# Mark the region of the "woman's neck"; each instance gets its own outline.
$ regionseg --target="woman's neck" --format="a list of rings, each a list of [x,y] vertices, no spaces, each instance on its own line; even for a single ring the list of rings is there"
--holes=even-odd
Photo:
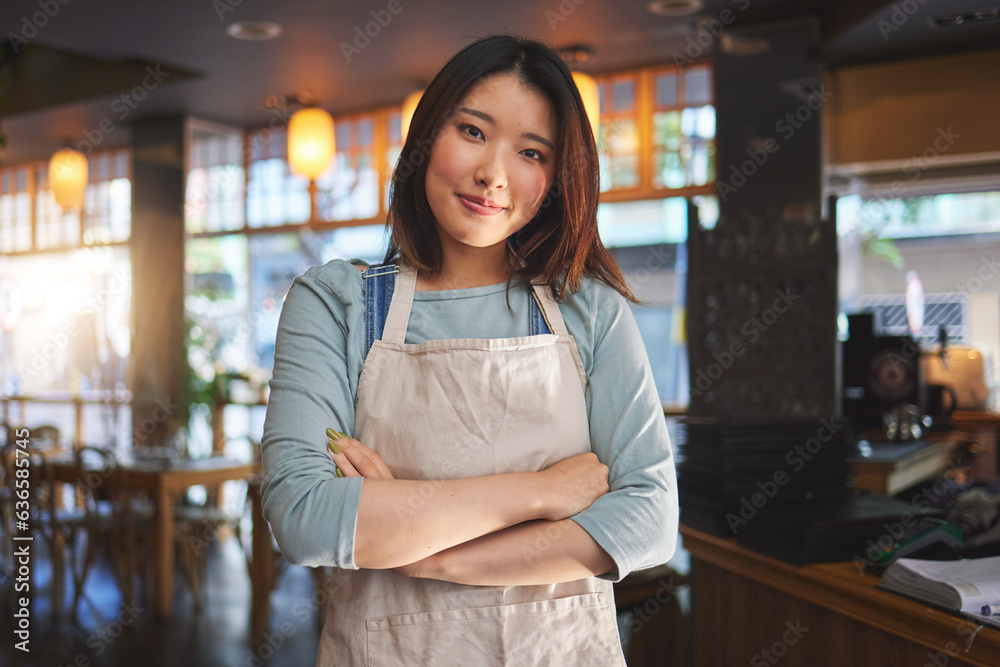
[[[497,284],[507,280],[510,273],[510,264],[505,243],[493,248],[474,248],[464,247],[456,249],[444,248],[441,272],[432,275],[421,273],[418,277],[416,291],[435,291],[472,288]]]

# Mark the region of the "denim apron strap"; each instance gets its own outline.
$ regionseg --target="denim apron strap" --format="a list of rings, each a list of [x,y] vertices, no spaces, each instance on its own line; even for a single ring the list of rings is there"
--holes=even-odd
[[[529,331],[529,335],[532,336],[552,333],[543,314],[542,310],[539,306],[539,296],[537,292],[538,288],[534,285],[528,300],[529,305],[528,309]]]
[[[386,318],[394,289],[396,272],[400,269],[394,264],[373,265],[361,273],[365,282],[365,303],[366,307],[365,322],[366,333],[364,353],[363,358],[365,358],[374,341],[382,338]]]

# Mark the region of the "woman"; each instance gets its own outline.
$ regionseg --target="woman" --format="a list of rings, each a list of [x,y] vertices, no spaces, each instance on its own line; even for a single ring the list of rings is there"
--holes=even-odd
[[[340,260],[307,271],[289,290],[281,316],[263,445],[264,510],[286,558],[298,564],[335,566],[319,658],[320,665],[624,665],[616,627],[611,580],[666,561],[674,549],[677,521],[676,485],[669,440],[645,353],[627,302],[632,296],[597,234],[598,170],[594,140],[570,72],[551,48],[509,35],[476,41],[453,58],[430,84],[416,111],[393,178],[388,264],[365,271]],[[321,439],[329,426],[330,459]]]

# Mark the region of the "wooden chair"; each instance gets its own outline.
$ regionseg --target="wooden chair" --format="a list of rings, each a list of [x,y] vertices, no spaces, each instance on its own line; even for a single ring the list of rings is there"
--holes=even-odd
[[[16,527],[11,507],[16,508],[16,502],[21,500],[19,492],[28,491],[29,526],[33,535],[40,537],[47,547],[52,568],[52,612],[56,617],[61,614],[67,564],[73,564],[78,533],[85,528],[85,517],[81,511],[73,507],[66,507],[61,502],[60,485],[55,481],[51,465],[43,453],[29,444],[22,446],[16,442],[5,444],[0,452],[4,470],[6,517],[11,522],[4,527],[12,538]],[[29,480],[27,487],[18,487],[18,480]],[[29,470],[28,476],[18,475],[18,470]],[[19,461],[28,461],[25,466]]]
[[[84,445],[75,452],[78,495],[82,500],[87,536],[87,548],[79,568],[74,571],[76,590],[74,609],[82,594],[87,577],[100,549],[104,548],[108,553],[123,602],[130,602],[136,599],[135,578],[143,579],[139,564],[141,559],[149,564],[153,541],[152,521],[155,513],[152,504],[137,496],[128,483],[128,469],[117,465],[113,453],[106,449]],[[115,491],[103,499],[96,491],[102,487],[103,479],[111,475],[116,475]]]
[[[41,451],[46,451],[59,448],[61,435],[60,429],[53,425],[42,425],[27,429],[30,434],[30,441],[32,446]]]
[[[243,503],[235,503],[230,507],[221,507],[217,504],[207,503],[203,505],[178,505],[175,509],[175,540],[178,556],[188,585],[191,590],[196,610],[200,611],[204,608],[205,600],[208,555],[213,543],[222,535],[232,534],[239,542],[242,550],[243,542],[241,525],[242,513],[235,508],[242,508]]]
[[[9,478],[7,460],[13,453],[8,453],[6,444],[0,447],[0,539],[2,543],[0,547],[0,593],[6,601],[8,589],[13,589],[13,582],[16,565],[13,554],[15,544],[13,540],[15,524],[14,510],[15,512],[14,478]],[[5,431],[7,426],[3,425]]]
[[[175,543],[185,579],[192,593],[196,611],[204,609],[205,599],[208,555],[213,543],[221,536],[234,535],[245,553],[246,547],[243,537],[243,521],[246,514],[248,483],[242,480],[224,483],[235,492],[228,498],[220,495],[221,487],[207,490],[205,502],[201,504],[191,504],[183,501],[175,507]]]

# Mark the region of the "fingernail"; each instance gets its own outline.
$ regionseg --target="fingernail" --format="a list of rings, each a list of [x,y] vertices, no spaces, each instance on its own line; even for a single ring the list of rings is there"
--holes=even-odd
[[[342,470],[338,467],[336,470],[336,476],[339,478],[343,478],[344,476],[344,474]]]
[[[346,438],[350,439],[350,436],[345,433],[341,432],[338,432],[340,436]]]
[[[337,440],[340,436],[339,432],[334,430],[331,428],[327,428],[326,433],[331,440]]]
[[[335,441],[331,440],[328,443],[328,448],[331,452],[335,454],[339,454],[340,450],[334,442]]]

